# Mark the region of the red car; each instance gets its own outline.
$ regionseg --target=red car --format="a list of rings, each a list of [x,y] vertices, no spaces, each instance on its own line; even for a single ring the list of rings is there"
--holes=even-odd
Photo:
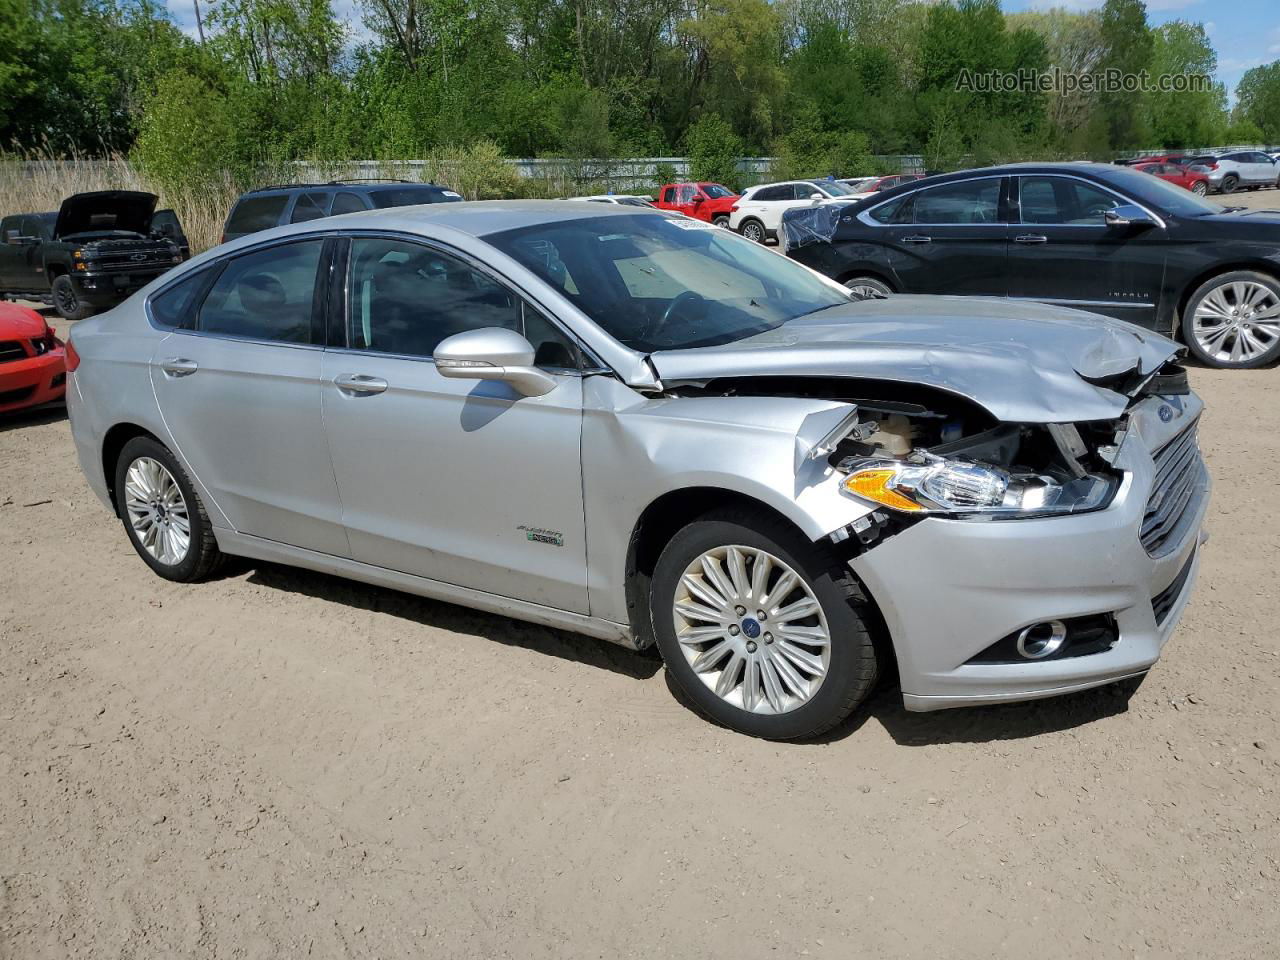
[[[712,223],[718,226],[728,227],[730,209],[739,196],[719,183],[700,182],[667,184],[660,189],[656,206],[660,209],[677,211],[691,217]]]
[[[1200,196],[1205,196],[1209,191],[1209,179],[1207,175],[1173,163],[1163,162],[1147,162],[1133,165],[1133,169],[1153,175],[1182,187]]]
[[[43,317],[33,310],[12,304],[0,303],[0,413],[6,413],[59,400],[64,397],[66,384],[65,348]]]

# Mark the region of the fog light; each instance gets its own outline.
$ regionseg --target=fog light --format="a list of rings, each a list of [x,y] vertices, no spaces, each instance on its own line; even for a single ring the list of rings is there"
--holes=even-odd
[[[1061,620],[1053,620],[1035,624],[1024,629],[1017,635],[1016,648],[1018,654],[1027,659],[1040,659],[1051,656],[1061,648],[1067,637],[1067,628]]]

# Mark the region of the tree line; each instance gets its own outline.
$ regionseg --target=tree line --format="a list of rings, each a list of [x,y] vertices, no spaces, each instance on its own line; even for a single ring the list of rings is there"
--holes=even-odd
[[[960,73],[1088,73],[1114,68],[1129,73],[1214,75],[1218,58],[1202,24],[1183,20],[1152,27],[1142,0],[1108,0],[1099,10],[1005,14],[996,0],[363,0],[360,23],[342,22],[328,0],[204,0],[198,36],[186,35],[155,0],[0,0],[0,141],[9,151],[82,156],[128,156],[163,182],[219,177],[249,182],[264,168],[294,160],[412,159],[440,153],[579,158],[688,154],[699,176],[735,181],[734,157],[776,155],[783,175],[872,172],[875,154],[919,153],[929,168],[1043,157],[1109,157],[1121,150],[1280,140],[1280,61],[1249,71],[1240,82],[1233,111],[1221,84],[1182,93],[957,89]]]

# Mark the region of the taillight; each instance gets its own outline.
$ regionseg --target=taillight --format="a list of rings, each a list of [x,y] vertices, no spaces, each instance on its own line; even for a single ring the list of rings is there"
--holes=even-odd
[[[65,367],[68,372],[72,372],[76,371],[80,363],[80,358],[76,350],[72,341],[68,340],[65,345]]]
[[[730,212],[737,212],[739,209],[739,205],[737,204],[733,204],[730,208]]]
[[[1207,169],[1214,170],[1218,169],[1218,165],[1215,161],[1214,163],[1210,163],[1206,165]]]

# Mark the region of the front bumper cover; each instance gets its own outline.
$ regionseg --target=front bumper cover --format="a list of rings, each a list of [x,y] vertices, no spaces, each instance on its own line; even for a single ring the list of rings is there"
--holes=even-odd
[[[877,602],[893,639],[906,708],[919,711],[1032,699],[1098,686],[1144,673],[1155,663],[1176,626],[1195,581],[1209,486],[1207,473],[1190,506],[1180,539],[1158,557],[1149,556],[1138,539],[1155,471],[1151,453],[1195,419],[1203,408],[1198,399],[1182,405],[1175,423],[1162,422],[1157,414],[1164,401],[1153,397],[1136,407],[1114,463],[1125,475],[1114,501],[1104,510],[1076,516],[1021,520],[975,521],[927,518],[852,560],[850,565]],[[1084,656],[1013,663],[969,663],[971,659],[1000,638],[1040,621],[1093,615],[1113,614],[1119,638],[1109,650]],[[1152,601],[1186,571],[1186,578],[1158,624]]]

